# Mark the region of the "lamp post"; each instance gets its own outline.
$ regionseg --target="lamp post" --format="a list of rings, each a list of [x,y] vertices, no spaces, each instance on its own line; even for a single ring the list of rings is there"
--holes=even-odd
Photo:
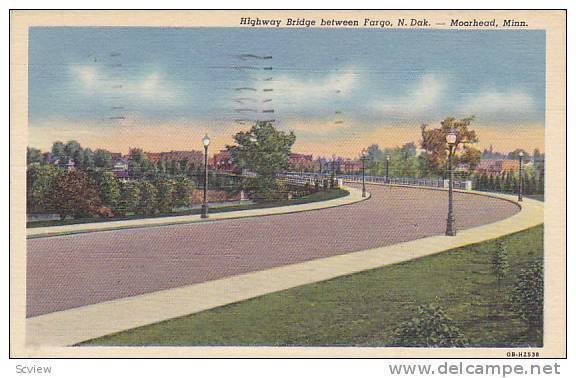
[[[389,169],[390,155],[387,155],[386,158],[386,183],[389,183]]]
[[[523,160],[524,154],[521,150],[518,155],[519,159],[519,173],[518,194],[518,201],[521,202],[523,201],[523,174],[522,170],[523,166]]]
[[[367,151],[363,150],[361,155],[362,167],[362,197],[366,197],[365,175],[365,168],[366,152]]]
[[[201,218],[208,218],[207,187],[208,189],[208,147],[210,143],[210,139],[206,133],[202,140],[204,148],[204,172],[205,176],[204,179],[203,200],[201,212]]]
[[[446,232],[446,236],[455,236],[456,234],[454,213],[453,212],[453,180],[452,159],[456,144],[457,135],[452,131],[446,135],[446,141],[448,145],[448,159],[449,181],[449,186],[448,191],[449,195],[448,202],[448,212]]]
[[[332,162],[331,166],[332,170],[331,175],[331,188],[334,188],[335,186],[336,174],[336,157],[334,154],[332,157]]]

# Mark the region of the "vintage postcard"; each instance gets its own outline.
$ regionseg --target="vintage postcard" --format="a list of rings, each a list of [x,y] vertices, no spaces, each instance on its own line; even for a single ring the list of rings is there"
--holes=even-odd
[[[566,53],[566,14],[562,11],[111,11],[20,11],[10,12],[11,268],[11,356],[18,357],[433,357],[561,358],[566,354]]]

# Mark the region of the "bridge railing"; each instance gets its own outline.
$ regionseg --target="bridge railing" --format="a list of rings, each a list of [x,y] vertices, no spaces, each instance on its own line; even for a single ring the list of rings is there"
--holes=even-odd
[[[442,179],[417,178],[403,177],[390,177],[365,175],[365,183],[389,184],[394,185],[415,186],[439,188],[448,188],[448,180]],[[289,172],[281,175],[283,177],[287,177],[303,185],[307,183],[314,184],[315,180],[321,178],[328,179],[330,176],[326,174],[321,175],[317,173],[302,172]],[[454,188],[461,190],[472,190],[472,182],[469,180],[454,180]],[[343,181],[361,183],[363,179],[361,175],[340,175],[336,175],[336,179],[342,179]],[[320,179],[320,183],[324,182]]]
[[[305,186],[307,185],[314,186],[317,182],[319,187],[323,187],[327,180],[323,180],[319,175],[294,173],[285,173],[283,174],[279,174],[276,176],[278,180],[286,184],[297,186]]]
[[[440,179],[417,178],[409,177],[396,177],[374,176],[365,176],[365,180],[367,183],[396,185],[413,186],[422,186],[432,188],[448,188],[448,180]],[[467,190],[472,190],[472,181],[466,180],[454,180],[454,189]],[[345,181],[362,183],[362,175],[339,175],[336,177],[344,179]]]
[[[415,178],[403,177],[367,176],[365,178],[365,183],[374,183],[395,185],[414,186],[442,188],[448,188],[448,180],[442,179]],[[455,189],[464,190],[472,190],[472,182],[468,180],[454,180],[453,184]],[[342,178],[344,181],[362,183],[362,175],[338,175],[337,178]]]

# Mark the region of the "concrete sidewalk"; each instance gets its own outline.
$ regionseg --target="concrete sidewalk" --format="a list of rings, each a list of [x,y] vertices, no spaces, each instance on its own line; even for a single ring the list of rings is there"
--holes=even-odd
[[[435,236],[389,246],[341,255],[239,275],[213,281],[85,306],[26,319],[26,337],[28,346],[35,347],[36,355],[42,355],[43,347],[63,347],[116,332],[202,311],[278,291],[414,259],[442,252],[446,250],[480,242],[523,230],[543,223],[544,203],[525,198],[520,212],[513,216],[497,222],[461,231],[455,237]],[[488,195],[510,201],[515,201],[515,196],[493,194]],[[471,192],[482,195],[488,194]]]
[[[33,238],[64,235],[69,234],[136,228],[182,224],[216,221],[220,220],[293,213],[334,207],[356,203],[369,198],[369,195],[363,198],[360,189],[347,186],[341,186],[350,193],[343,197],[330,200],[314,202],[303,204],[247,210],[232,211],[209,214],[209,218],[201,218],[200,214],[192,215],[163,217],[104,222],[88,223],[69,225],[32,228],[28,228],[26,231],[27,238]]]

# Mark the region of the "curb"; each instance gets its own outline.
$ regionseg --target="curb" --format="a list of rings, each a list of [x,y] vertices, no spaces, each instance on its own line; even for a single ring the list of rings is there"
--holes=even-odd
[[[26,231],[26,239],[32,239],[80,234],[86,233],[112,231],[152,227],[159,227],[175,225],[213,222],[218,221],[286,214],[287,214],[331,208],[353,204],[366,200],[370,198],[370,194],[366,197],[361,197],[361,190],[356,188],[345,186],[341,188],[350,192],[345,196],[329,200],[267,208],[224,212],[211,214],[210,218],[204,219],[200,218],[200,214],[157,218],[147,218],[135,220],[123,220],[108,222],[100,222],[72,225],[29,228]]]
[[[482,196],[500,199],[517,205],[521,210],[522,206],[522,203],[517,201],[516,194],[509,194],[494,192],[488,192],[472,190],[453,189],[453,192]],[[366,183],[369,185],[387,186],[394,187],[398,187],[417,188],[426,190],[443,191],[447,192],[450,189],[439,187],[432,187],[409,185],[397,184],[375,183]],[[359,184],[354,181],[347,181],[345,182]]]

